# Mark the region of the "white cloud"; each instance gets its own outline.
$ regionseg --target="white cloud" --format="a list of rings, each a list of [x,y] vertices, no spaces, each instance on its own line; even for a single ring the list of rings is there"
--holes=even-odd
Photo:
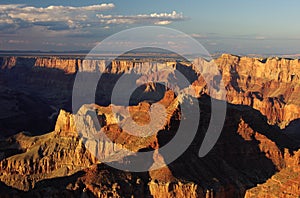
[[[185,19],[182,13],[178,13],[174,11],[170,13],[156,13],[132,15],[114,15],[106,14],[104,11],[115,8],[114,3],[102,3],[104,4],[78,7],[66,6],[60,6],[36,7],[19,4],[0,5],[0,28],[13,31],[27,27],[37,26],[44,27],[44,29],[52,31],[58,31],[97,27],[98,25],[102,25],[106,27],[110,25],[131,24],[149,24],[166,25],[176,21],[180,21]]]
[[[0,8],[0,10],[10,10],[25,6],[24,4],[2,4]]]
[[[19,19],[30,22],[49,21],[64,21],[74,18],[72,17],[77,17],[78,20],[83,20],[83,21],[88,17],[82,13],[91,14],[92,14],[97,11],[101,11],[111,9],[115,7],[114,4],[110,3],[108,4],[104,3],[104,4],[88,6],[79,7],[63,6],[50,6],[45,8],[31,7],[33,6],[18,5],[12,6],[14,5],[8,6],[10,5],[3,6],[1,5],[0,11],[1,11],[6,14],[9,18],[14,19]]]
[[[80,7],[64,6],[50,6],[45,8],[39,7],[28,6],[21,4],[16,4],[0,5],[0,17],[1,15],[0,23],[0,27],[3,26],[13,29],[19,29],[23,27],[34,26],[42,26],[47,28],[50,30],[59,30],[79,28],[83,27],[88,26],[89,22],[96,22],[97,20],[96,14],[106,10],[112,9],[116,6],[111,3],[104,3],[99,5],[84,6]]]
[[[157,25],[166,25],[171,23],[171,21],[170,21],[164,20],[166,21],[160,21],[154,23]]]
[[[153,13],[149,14],[129,15],[109,15],[97,14],[97,16],[100,20],[101,23],[110,24],[141,24],[139,23],[148,24],[166,25],[176,21],[180,21],[185,20],[185,18],[182,13],[178,13],[175,11],[171,12],[173,13]]]
[[[169,13],[165,12],[160,13],[156,12],[150,13],[144,13],[132,15],[120,15],[110,11],[116,7],[113,3],[102,3],[104,4],[77,7],[67,6],[58,6],[38,7],[21,4],[14,4],[0,5],[0,35],[3,45],[2,47],[6,49],[14,49],[17,45],[21,49],[46,49],[67,46],[64,48],[73,49],[72,46],[76,48],[87,48],[92,47],[95,41],[103,39],[115,32],[119,30],[137,25],[167,25],[174,22],[186,20],[186,17],[181,13],[174,11]]]

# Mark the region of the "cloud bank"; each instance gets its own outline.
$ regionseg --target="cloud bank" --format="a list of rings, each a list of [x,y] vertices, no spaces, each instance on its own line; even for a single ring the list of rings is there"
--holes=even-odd
[[[112,3],[101,3],[103,4],[76,7],[70,6],[56,6],[52,5],[47,7],[43,7],[31,6],[23,4],[0,4],[0,50],[9,50],[13,49],[22,50],[30,50],[34,49],[49,50],[74,50],[89,49],[95,46],[96,43],[113,34],[126,28],[144,25],[167,25],[176,22],[183,21],[187,19],[183,14],[175,11],[171,12],[164,12],[160,13],[154,12],[125,15],[117,12],[116,5]]]
[[[108,28],[113,25],[119,25],[124,24],[128,25],[137,24],[151,24],[166,25],[176,21],[181,21],[185,19],[182,13],[178,13],[174,11],[170,13],[156,13],[132,15],[113,15],[107,14],[108,11],[114,9],[116,6],[112,3],[102,3],[104,4],[78,7],[66,6],[51,6],[43,8],[44,7],[36,7],[19,4],[0,5],[0,31],[5,32],[13,32],[23,28],[34,27],[43,27],[48,30],[55,31],[71,30],[78,29],[103,27]]]
[[[175,11],[171,12],[173,13],[159,13],[143,14],[126,16],[122,15],[108,15],[98,14],[96,15],[100,20],[101,23],[108,24],[141,24],[139,23],[145,24],[149,24],[166,25],[171,23],[175,21],[180,21],[185,19],[185,18],[182,13],[178,13]]]

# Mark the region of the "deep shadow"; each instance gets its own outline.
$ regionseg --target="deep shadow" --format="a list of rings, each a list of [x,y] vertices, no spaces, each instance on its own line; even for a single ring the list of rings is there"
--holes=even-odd
[[[145,85],[145,84],[137,88],[131,95],[129,103],[130,106],[135,106],[139,104],[141,102],[145,101],[151,104],[160,101],[164,96],[167,89],[163,84],[157,83],[153,83],[153,89],[151,85]],[[149,88],[150,87],[152,88]]]
[[[25,100],[21,98],[20,103],[22,103],[21,108],[25,111],[24,116],[18,116],[11,118],[3,118],[0,122],[0,126],[3,136],[9,136],[21,131],[30,131],[34,135],[43,134],[53,130],[60,108],[72,113],[72,108],[72,92],[76,73],[67,73],[61,69],[41,67],[35,66],[36,58],[18,57],[14,66],[10,68],[8,67],[1,68],[0,73],[0,85],[12,90],[15,90],[21,94],[28,96],[31,100]],[[115,84],[122,75],[128,75],[124,73],[113,74],[109,73],[111,65],[110,63],[107,68],[108,73],[103,74],[98,84],[94,102],[102,106],[108,106],[111,102],[111,95]],[[142,101],[155,102],[161,99],[166,89],[163,85],[156,83],[155,85],[156,91],[145,92],[145,85],[141,85],[132,95],[129,102],[130,105],[135,105]],[[177,61],[176,67],[191,83],[197,78],[197,74],[193,71],[192,67],[186,66]],[[1,65],[4,65],[4,58],[0,58]],[[76,64],[74,69],[78,69],[78,65]]]
[[[95,197],[90,190],[90,187],[94,188],[103,193],[111,191],[116,183],[120,188],[116,188],[117,192],[124,197],[131,197],[132,194],[136,197],[151,197],[147,181],[149,181],[149,173],[132,173],[119,170],[113,168],[105,164],[96,164],[74,174],[69,176],[61,177],[50,179],[46,179],[36,183],[34,189],[26,193],[26,196],[33,196],[42,195],[43,192],[46,191],[49,186],[51,186],[51,191],[48,191],[48,196],[52,197],[55,196],[59,196],[78,197],[82,196]]]
[[[221,135],[217,143],[207,156],[200,158],[198,156],[198,152],[208,126],[211,112],[209,98],[207,95],[199,99],[201,114],[200,124],[195,138],[189,148],[175,161],[168,165],[174,176],[183,181],[192,181],[199,185],[205,189],[213,189],[215,193],[223,188],[228,193],[227,196],[244,197],[245,190],[258,184],[263,183],[277,171],[276,167],[270,159],[266,157],[264,153],[259,148],[260,142],[253,138],[250,140],[245,140],[242,136],[237,133],[241,118],[256,132],[264,135],[271,140],[275,142],[280,149],[287,148],[291,150],[295,150],[299,148],[295,141],[283,134],[278,127],[269,125],[266,118],[258,111],[251,108],[240,105],[232,105],[228,104],[226,119]],[[164,136],[158,136],[160,139]],[[165,140],[159,140],[163,142]]]
[[[173,175],[180,180],[187,181],[192,181],[207,189],[213,189],[217,191],[225,186],[226,190],[230,191],[233,187],[233,197],[243,197],[245,190],[258,184],[264,182],[276,172],[276,168],[272,161],[265,156],[259,149],[259,143],[256,139],[246,140],[236,132],[241,118],[255,131],[264,135],[275,143],[282,150],[287,147],[291,152],[299,148],[299,144],[287,136],[276,126],[269,125],[265,116],[253,108],[241,105],[228,105],[227,115],[224,127],[221,135],[217,143],[210,153],[203,158],[198,158],[198,152],[208,126],[210,118],[210,97],[204,96],[199,99],[201,113],[201,117],[197,135],[192,143],[185,153],[168,166]],[[16,131],[21,130],[39,131],[40,133],[52,131],[45,126],[52,127],[57,116],[53,116],[53,120],[45,120],[36,115],[48,115],[53,112],[47,108],[52,105],[58,108],[63,108],[71,112],[72,109],[71,98],[74,79],[75,74],[67,75],[61,70],[44,68],[30,68],[34,62],[30,59],[28,63],[19,66],[7,71],[1,71],[0,75],[4,78],[3,85],[15,90],[20,89],[25,91],[32,97],[32,101],[22,100],[23,105],[21,110],[26,112],[31,111],[25,117],[15,118],[15,120],[1,120],[0,125],[2,131],[15,126],[16,119],[20,124],[16,125],[25,127],[13,129]],[[124,183],[129,173],[135,180],[139,177],[142,179],[145,193],[149,192],[147,183],[150,178],[148,173],[130,173],[113,169],[104,165],[97,165],[97,169],[95,169],[95,175],[100,177],[89,180],[85,177],[86,173],[82,171],[69,176],[59,178],[44,180],[36,184],[30,195],[40,189],[45,189],[50,186],[58,190],[58,193],[64,191],[69,183],[74,183],[78,181],[79,186],[79,190],[73,193],[81,193],[84,187],[84,182],[87,181],[99,186],[100,183],[119,182],[127,190],[127,182]],[[106,106],[110,104],[111,91],[115,84],[122,74],[104,74],[98,87],[98,91],[96,94],[96,103],[102,106]],[[171,131],[175,133],[179,120],[172,116],[170,129],[159,131],[158,137],[159,145],[164,145],[172,139]],[[132,97],[132,104],[148,99],[148,95],[142,95],[146,86],[141,86]],[[185,75],[190,75],[192,79],[196,76],[192,71],[187,70]],[[238,76],[233,79],[233,87],[238,88],[237,82]],[[144,163],[145,161],[151,165],[152,159],[147,159],[139,163]],[[130,156],[124,160],[131,161],[134,156]],[[299,120],[296,120],[289,125],[297,124]],[[32,116],[35,120],[26,120]],[[123,192],[129,195],[133,191]],[[142,153],[149,150],[141,150]],[[178,70],[182,69],[180,64]],[[39,130],[40,126],[44,130]],[[41,107],[37,105],[41,103]]]
[[[300,127],[300,119],[296,119],[296,120],[291,121],[289,125],[283,130],[283,133],[290,137],[291,138],[292,138],[298,141],[298,142],[300,146],[300,133],[299,135]]]
[[[7,107],[3,106],[1,110],[0,127],[2,137],[8,137],[17,133],[21,131],[30,131],[33,135],[37,135],[45,133],[54,130],[54,119],[50,119],[51,115],[55,113],[54,109],[53,109],[46,103],[38,98],[32,96],[27,93],[22,92],[2,87],[0,95],[0,101],[8,106]],[[12,110],[8,112],[4,110],[8,108]]]
[[[189,82],[191,84],[198,79],[198,75],[192,67],[193,66],[188,66],[184,65],[179,62],[176,65],[176,70],[180,72],[180,73],[184,75],[184,76]]]
[[[6,185],[6,184],[0,181],[0,198],[15,197],[21,197],[21,194],[22,196],[24,192],[19,190]]]

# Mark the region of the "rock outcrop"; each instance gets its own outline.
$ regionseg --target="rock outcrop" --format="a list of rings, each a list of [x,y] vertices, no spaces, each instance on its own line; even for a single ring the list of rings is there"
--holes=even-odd
[[[299,197],[300,193],[300,168],[299,170],[300,164],[300,150],[295,152],[291,155],[288,151],[285,151],[285,154],[287,166],[279,172],[274,175],[263,184],[258,184],[257,186],[246,191],[245,198],[252,198],[257,197],[267,198],[272,198],[295,197]]]
[[[225,54],[215,60],[219,75],[214,77],[212,83],[222,78],[227,92],[228,109],[224,127],[218,142],[209,154],[202,159],[197,156],[211,116],[210,99],[207,83],[196,69],[197,64],[208,71],[210,63],[201,58],[193,63],[178,61],[161,62],[121,60],[115,60],[106,67],[107,62],[103,60],[83,60],[79,58],[6,57],[0,59],[0,85],[4,88],[0,95],[3,106],[0,116],[0,126],[2,131],[8,131],[14,124],[20,127],[22,123],[30,123],[22,128],[15,128],[10,137],[1,139],[0,172],[0,189],[13,195],[41,196],[46,192],[51,197],[61,196],[112,197],[184,197],[295,197],[299,196],[299,144],[296,123],[300,116],[300,104],[298,99],[300,75],[300,61],[276,58],[260,59]],[[165,163],[165,157],[158,150],[170,141],[175,134],[181,119],[180,104],[181,96],[156,83],[148,83],[148,81],[160,81],[165,82],[176,77],[175,69],[190,79],[192,85],[183,91],[182,95],[193,95],[187,97],[199,97],[201,110],[200,123],[196,137],[186,151],[175,161],[159,169],[141,173],[131,173],[114,169],[104,164],[102,159],[106,159],[106,163],[130,163],[139,153],[156,150],[151,159],[144,160],[151,168],[157,163]],[[91,73],[97,71],[104,72],[96,97],[97,104],[85,104],[76,112],[69,113],[71,109],[72,86],[77,72]],[[138,74],[151,74],[134,81],[140,88],[131,96],[130,107],[118,104],[110,104],[110,96],[114,85],[121,75],[128,75],[132,72]],[[40,117],[46,111],[48,120],[57,121],[49,127],[55,131],[46,134],[35,136],[27,132],[12,134],[23,130],[32,132],[32,126],[41,122]],[[138,127],[148,125],[152,120],[157,124],[147,128]],[[37,111],[32,103],[41,107]],[[145,137],[136,137],[134,133],[140,134]],[[124,157],[124,149],[130,154]],[[195,90],[197,94],[191,94],[191,90]],[[127,124],[132,122],[137,125]]]
[[[73,74],[77,71],[79,66],[81,63],[82,62],[78,59],[63,59],[54,57],[52,58],[36,58],[34,65],[35,67],[39,67],[51,69],[58,69],[63,71],[68,74]]]
[[[20,133],[6,140],[11,144],[2,144],[7,147],[2,150],[14,148],[20,153],[4,158],[0,163],[0,180],[9,186],[26,191],[33,189],[36,183],[42,180],[71,175],[98,162],[101,158],[106,158],[106,162],[118,160],[123,160],[124,155],[115,155],[109,159],[110,155],[117,153],[124,147],[132,152],[136,152],[141,149],[151,147],[156,148],[157,142],[156,133],[150,136],[141,139],[127,133],[117,125],[117,121],[112,110],[112,106],[106,107],[101,107],[97,105],[84,105],[76,115],[71,114],[61,110],[57,119],[54,132],[39,136],[29,136],[24,133]],[[146,114],[150,104],[142,103],[136,107],[132,106],[127,110],[121,107],[117,107],[116,113],[123,117],[123,122],[126,122],[131,116],[136,117],[138,124],[146,124],[148,121],[142,116],[135,115]],[[111,140],[101,139],[97,139],[98,144],[92,144],[93,135],[100,132],[101,129]],[[89,114],[92,111],[97,111],[97,115],[101,122],[103,128],[97,128],[94,123],[95,120],[90,119]],[[168,102],[168,97],[161,101],[167,107],[173,103]],[[166,128],[169,123],[166,121],[157,131]],[[172,115],[174,110],[170,111]]]
[[[6,185],[11,186],[20,190],[25,190],[27,191],[34,188],[35,183],[44,179],[66,176],[75,172],[96,162],[91,155],[84,147],[77,137],[66,137],[59,135],[56,131],[48,134],[37,137],[30,137],[21,134],[16,137],[16,144],[20,144],[22,152],[2,160],[0,164],[1,170],[1,174],[0,178]]]
[[[39,136],[31,137],[23,133],[17,135],[7,140],[13,143],[20,150],[18,154],[3,159],[0,164],[0,180],[9,186],[24,191],[25,195],[38,196],[47,189],[49,196],[96,196],[101,197],[133,195],[137,197],[145,197],[149,196],[158,197],[181,197],[185,195],[192,197],[242,197],[247,189],[265,181],[277,171],[282,170],[297,163],[288,154],[280,149],[288,145],[293,149],[295,142],[283,134],[279,135],[280,129],[268,124],[266,119],[257,111],[247,107],[241,107],[229,106],[227,119],[221,136],[215,148],[204,158],[198,158],[197,153],[210,117],[209,97],[200,98],[201,111],[200,129],[192,144],[182,156],[170,164],[160,169],[142,173],[130,173],[113,169],[100,163],[95,157],[95,152],[85,145],[75,124],[79,124],[79,130],[90,126],[89,131],[97,130],[89,117],[84,124],[74,115],[61,110],[57,120],[54,132]],[[171,92],[167,92],[165,97],[159,102],[167,107],[177,107],[173,110],[168,112],[172,113],[172,117],[167,118],[171,120],[165,123],[159,132],[146,138],[136,137],[129,134],[116,124],[117,120],[112,114],[112,106],[104,107],[96,105],[86,105],[79,111],[79,115],[88,115],[90,111],[97,112],[101,129],[112,142],[120,145],[119,149],[125,148],[135,152],[145,149],[156,149],[164,145],[176,131],[180,117],[176,110],[179,106],[172,104],[177,98],[170,96]],[[129,111],[132,118],[145,112],[149,111],[149,104],[144,102],[136,106],[131,106]],[[106,144],[104,155],[109,155],[111,151],[117,151],[117,147]],[[116,113],[127,120],[124,107],[118,107]],[[147,116],[138,116],[136,122],[143,124],[148,123]],[[157,154],[153,156],[152,164],[157,160],[163,160],[164,156]],[[118,162],[121,158],[117,155],[109,160]]]
[[[298,94],[300,93],[299,81],[300,83],[300,60],[293,60],[278,58],[269,58],[265,59],[244,57],[240,57],[232,55],[223,55],[215,61],[219,65],[223,80],[227,90],[227,99],[229,103],[246,105],[258,110],[267,117],[270,124],[278,124],[281,128],[285,128],[290,122],[300,117]]]
[[[148,79],[140,79],[140,84],[149,80],[168,82],[176,69],[189,78],[199,94],[208,93],[206,89],[206,82],[200,77],[197,81],[194,77],[200,74],[195,65],[200,65],[200,72],[206,72],[212,63],[204,60],[205,59],[196,61],[192,64],[187,62],[177,62],[173,61],[163,62],[131,60],[114,60],[110,62],[103,60],[94,60],[78,58],[36,57],[3,57],[0,61],[1,71],[10,71],[5,73],[15,73],[16,78],[24,82],[33,89],[38,89],[43,97],[48,97],[55,94],[55,98],[62,98],[58,101],[65,101],[59,108],[69,108],[65,100],[71,97],[71,91],[73,83],[74,75],[77,71],[82,72],[93,72],[98,71],[111,75],[103,77],[101,90],[105,89],[100,95],[111,92],[113,86],[121,74],[127,74],[131,72],[138,74],[156,74],[148,76]],[[227,92],[227,102],[234,104],[238,104],[250,106],[262,112],[268,119],[270,124],[277,124],[283,129],[292,121],[300,117],[300,113],[298,97],[300,90],[299,86],[300,78],[300,60],[296,59],[295,60],[282,58],[258,58],[242,57],[228,54],[224,54],[215,60]],[[104,96],[100,104],[108,106],[109,96]],[[41,88],[46,86],[51,87],[47,95]],[[59,96],[52,88],[65,90]],[[53,73],[53,69],[58,70]]]

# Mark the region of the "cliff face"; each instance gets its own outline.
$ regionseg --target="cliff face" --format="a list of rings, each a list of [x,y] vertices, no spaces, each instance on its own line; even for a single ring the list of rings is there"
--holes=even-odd
[[[228,54],[224,54],[214,61],[218,66],[220,74],[227,92],[226,97],[228,102],[234,104],[246,105],[258,110],[268,118],[268,122],[273,125],[276,124],[281,128],[285,128],[292,121],[299,118],[300,114],[299,107],[299,101],[297,98],[300,92],[299,82],[300,70],[300,60],[295,60],[276,58],[270,58],[262,59],[258,58],[242,57]],[[201,77],[192,84],[199,93],[203,92],[208,93],[205,86],[206,82]],[[210,68],[211,62],[207,62],[203,60],[199,60],[194,63],[202,68]]]
[[[30,126],[36,125],[41,121],[34,118],[48,111],[50,120],[56,120],[56,125],[51,127],[54,131],[45,135],[33,136],[25,132],[1,140],[0,171],[1,188],[16,195],[24,193],[29,196],[41,195],[46,191],[53,197],[60,195],[72,196],[125,197],[132,195],[139,197],[151,196],[156,197],[244,197],[283,197],[288,193],[292,196],[299,195],[299,144],[295,124],[300,115],[298,95],[300,70],[299,60],[292,60],[273,58],[263,59],[223,55],[215,60],[227,91],[226,97],[229,104],[225,123],[221,136],[212,151],[204,158],[198,158],[198,152],[210,119],[210,99],[204,93],[208,93],[205,80],[197,75],[194,64],[201,64],[205,69],[210,63],[200,59],[193,64],[181,62],[168,62],[164,63],[123,60],[115,60],[105,69],[105,60],[90,60],[59,58],[33,58],[9,57],[1,59],[0,84],[7,91],[0,94],[1,104],[5,104],[0,112],[0,126],[2,131],[7,130],[9,122],[5,119],[11,120],[12,126],[30,122],[25,119],[33,117]],[[150,80],[166,81],[176,77],[175,72],[176,68],[192,80],[192,87],[200,98],[201,119],[196,137],[191,145],[183,155],[172,163],[160,169],[139,174],[119,171],[104,165],[99,159],[124,149],[134,152],[151,150],[163,147],[175,134],[181,118],[179,100],[174,93],[154,83],[142,84]],[[100,71],[105,73],[99,85],[101,91],[96,93],[98,105],[85,104],[76,115],[60,109],[64,108],[70,110],[72,87],[75,75],[79,71],[91,72]],[[115,83],[122,74],[126,75],[132,72],[138,74],[147,73],[158,72],[139,79],[134,83],[142,86],[132,95],[132,105],[128,107],[110,103],[110,94]],[[162,114],[158,108],[154,119],[160,124],[154,127],[156,132],[146,138],[139,138],[129,133],[134,131],[145,134],[137,128],[126,128],[116,124],[118,120],[124,127],[130,118],[140,125],[149,123],[150,110],[153,105],[146,98],[154,99],[154,95],[156,101],[167,109],[166,121],[158,116]],[[85,147],[80,136],[89,136],[77,128],[86,129],[96,135],[101,129],[112,142],[108,143],[86,140],[85,144],[98,151],[98,161],[90,150]],[[101,128],[96,127],[89,115],[90,111],[96,111]],[[164,156],[157,152],[148,162],[164,162]],[[129,163],[132,156],[123,159],[123,155],[114,155],[109,162],[125,160]],[[32,130],[28,125],[20,129],[12,128],[12,134],[22,130]],[[284,134],[286,125],[293,135],[293,139]],[[34,107],[33,102],[40,106],[39,111],[33,111]],[[294,126],[288,126],[292,120]],[[162,72],[162,67],[168,69]]]
[[[82,62],[78,59],[69,59],[51,58],[36,58],[34,65],[36,67],[41,67],[53,69],[58,69],[62,70],[66,73],[68,74],[72,74],[76,72],[78,67],[81,63]]]
[[[110,62],[103,60],[97,60],[78,58],[70,58],[48,57],[33,57],[29,58],[25,57],[1,57],[0,60],[2,70],[9,70],[15,68],[19,69],[25,66],[25,68],[38,68],[55,69],[60,70],[68,74],[73,74],[78,71],[85,72],[94,72],[96,71],[112,73],[114,74],[127,73],[132,70],[136,73],[149,73],[149,71],[155,72],[167,66],[169,67],[171,66],[175,67],[176,63],[171,61],[169,62],[163,63],[147,61],[118,60],[113,60]]]
[[[250,106],[258,110],[268,118],[270,124],[277,124],[283,129],[292,121],[300,117],[300,113],[298,96],[300,92],[300,88],[299,84],[300,80],[300,60],[295,60],[276,58],[270,58],[264,59],[256,58],[242,57],[226,54],[224,54],[215,60],[227,91],[227,102],[234,104],[238,104]],[[5,57],[0,59],[2,71],[12,70],[16,72],[19,80],[23,78],[26,83],[33,86],[32,89],[38,89],[42,86],[61,88],[66,92],[63,96],[59,96],[53,91],[56,97],[62,97],[61,101],[65,98],[70,98],[73,81],[72,75],[79,71],[91,72],[98,71],[110,74],[104,78],[101,88],[106,90],[104,92],[109,93],[115,83],[121,74],[133,72],[136,74],[149,74],[152,72],[159,72],[154,75],[148,76],[148,79],[140,79],[141,83],[147,80],[155,80],[163,82],[167,82],[170,78],[170,74],[177,69],[193,81],[193,85],[199,94],[207,93],[206,87],[206,83],[201,77],[196,81],[195,76],[197,73],[193,64],[186,63],[166,62],[165,63],[155,62],[124,60],[113,60],[110,64],[106,61],[102,60],[85,60],[78,58],[74,59],[68,58],[44,58],[40,57],[34,58],[10,57]],[[209,68],[210,63],[202,60],[194,63],[199,65],[203,68]],[[107,104],[110,96],[104,96],[103,103]],[[34,71],[20,77],[24,71]],[[60,106],[60,108],[66,108],[66,104]],[[63,74],[71,74],[71,76],[67,76]],[[57,72],[53,73],[54,68]],[[168,71],[162,70],[168,68]]]
[[[200,128],[192,144],[182,156],[169,165],[157,170],[141,173],[130,173],[116,170],[102,164],[90,152],[94,148],[99,150],[98,157],[109,155],[113,152],[117,152],[123,148],[136,152],[142,149],[156,149],[164,145],[176,131],[180,117],[177,111],[176,99],[171,92],[167,92],[160,103],[165,106],[170,114],[158,132],[146,138],[140,138],[131,135],[123,128],[116,126],[116,117],[112,115],[112,106],[104,107],[96,105],[85,105],[76,116],[61,110],[56,123],[55,131],[44,135],[31,137],[22,133],[7,140],[15,144],[15,148],[19,148],[19,154],[4,158],[0,164],[0,180],[9,186],[23,191],[27,195],[37,196],[48,189],[49,196],[61,195],[76,196],[84,195],[105,197],[134,195],[138,197],[146,197],[151,195],[155,197],[181,197],[187,195],[191,197],[243,197],[245,190],[267,180],[278,170],[284,169],[294,162],[290,156],[285,155],[281,149],[287,145],[292,149],[294,142],[280,132],[278,128],[269,125],[260,113],[250,108],[229,106],[228,114],[221,137],[212,151],[204,158],[198,158],[198,151],[210,117],[209,97],[200,99],[201,113]],[[149,111],[150,104],[143,102],[136,106],[132,106],[128,109],[131,114],[126,114],[125,107],[117,107],[116,113],[123,117],[124,124],[129,117],[135,118],[138,124],[149,123],[147,116],[140,116]],[[101,129],[118,147],[107,143],[90,145],[88,150],[77,136],[81,136],[84,128],[88,128],[89,133],[95,134]],[[96,111],[102,127],[98,130],[90,118],[86,118],[84,122],[79,121],[83,115],[88,116],[90,111]],[[163,161],[164,157],[157,152],[149,162]],[[114,162],[124,159],[117,156],[110,159]],[[81,131],[76,130],[79,123]],[[131,157],[125,159],[130,162]]]
[[[31,137],[23,133],[18,134],[6,140],[2,145],[4,151],[13,148],[17,150],[18,154],[5,157],[0,163],[0,180],[9,186],[26,191],[31,190],[35,188],[35,184],[42,180],[71,175],[98,162],[98,159],[107,158],[114,153],[118,153],[123,147],[133,152],[146,148],[155,148],[158,143],[156,136],[157,134],[141,139],[125,132],[126,128],[122,129],[116,125],[116,119],[112,112],[112,106],[107,107],[103,107],[95,105],[84,105],[76,115],[71,114],[61,110],[57,119],[54,131],[44,135]],[[117,113],[122,117],[125,124],[132,114],[135,118],[137,114],[146,114],[151,106],[146,103],[142,103],[137,106],[132,106],[127,109],[118,106]],[[88,138],[97,134],[101,129],[112,141],[98,139],[97,143]],[[97,110],[98,117],[101,121],[102,129],[94,125],[94,121],[89,117],[90,111]],[[168,107],[174,98],[170,97],[168,92],[168,98],[164,98],[161,102]],[[149,121],[143,116],[138,116],[136,121],[141,124],[145,124]],[[119,156],[115,155],[109,161],[123,160],[123,155]],[[169,122],[165,122],[161,127],[164,129]],[[174,110],[170,110],[170,116],[173,115]],[[88,145],[88,150],[84,147]],[[131,111],[131,115],[127,113]]]
[[[18,189],[27,191],[33,188],[38,181],[50,178],[61,177],[72,174],[83,168],[95,163],[96,161],[84,147],[77,137],[73,137],[63,136],[56,132],[54,132],[38,137],[29,137],[23,134],[17,135],[14,140],[21,150],[21,153],[4,159],[0,162],[1,174],[0,178],[2,182],[6,183],[6,185],[11,186]]]
[[[286,127],[291,121],[300,117],[299,101],[297,98],[300,92],[299,81],[300,83],[300,60],[293,60],[274,58],[262,59],[245,57],[241,57],[230,55],[223,55],[215,61],[219,65],[223,80],[227,90],[227,99],[229,103],[251,106],[264,114],[268,119],[270,124],[277,124],[282,128]]]
[[[285,156],[287,160],[287,166],[279,172],[277,173],[269,179],[263,184],[258,185],[255,187],[251,189],[246,191],[245,197],[248,198],[260,197],[264,198],[268,197],[269,198],[273,198],[294,197],[299,197],[300,193],[300,173],[299,175],[300,168],[299,170],[300,164],[300,151],[295,152],[291,155],[288,151],[286,151]]]
[[[17,61],[17,57],[4,57],[6,58],[2,58],[1,70],[2,69],[10,69],[15,66]]]

